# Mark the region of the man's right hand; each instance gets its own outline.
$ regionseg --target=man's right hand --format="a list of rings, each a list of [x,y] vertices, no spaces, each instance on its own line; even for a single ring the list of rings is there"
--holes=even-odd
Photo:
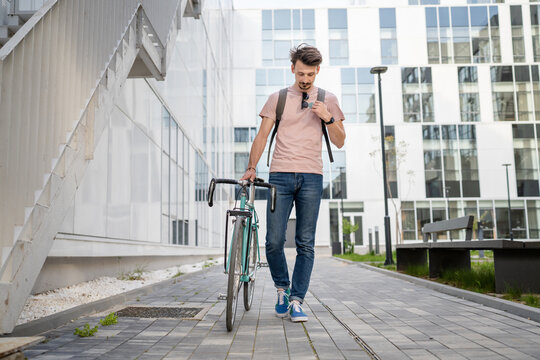
[[[256,170],[253,168],[248,168],[241,179],[239,180],[249,180],[253,182],[255,180],[256,176]]]

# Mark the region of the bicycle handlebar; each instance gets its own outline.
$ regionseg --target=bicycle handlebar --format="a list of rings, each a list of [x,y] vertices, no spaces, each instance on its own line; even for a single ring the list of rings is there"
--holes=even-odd
[[[213,205],[213,196],[215,189],[215,185],[219,183],[230,184],[235,185],[246,186],[252,182],[248,180],[223,179],[218,179],[212,178],[212,179],[209,185],[208,194],[208,204],[211,208]],[[271,184],[265,183],[265,181],[257,177],[253,183],[255,186],[268,188],[271,192],[271,212],[274,212],[275,208],[276,198],[277,194],[275,186]]]

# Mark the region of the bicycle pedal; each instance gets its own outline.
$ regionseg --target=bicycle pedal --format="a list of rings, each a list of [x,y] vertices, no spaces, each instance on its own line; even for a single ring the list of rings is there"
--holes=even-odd
[[[260,263],[260,267],[268,267],[269,266],[267,262],[260,262],[259,265]]]
[[[218,296],[218,300],[227,300],[227,295],[225,294],[221,294],[221,292]]]

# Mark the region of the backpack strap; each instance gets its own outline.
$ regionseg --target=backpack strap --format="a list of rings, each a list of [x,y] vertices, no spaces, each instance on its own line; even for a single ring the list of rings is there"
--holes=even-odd
[[[329,139],[326,127],[324,120],[321,119],[322,130],[325,140],[331,164],[333,162],[334,162]],[[317,100],[324,103],[325,97],[325,90],[319,87],[318,91]]]
[[[270,152],[273,141],[276,135],[281,118],[281,117],[283,113],[287,95],[288,89],[289,88],[284,88],[279,91],[279,96],[276,108],[276,115],[275,124],[271,137],[270,143],[268,149],[267,166],[269,166],[270,156]]]

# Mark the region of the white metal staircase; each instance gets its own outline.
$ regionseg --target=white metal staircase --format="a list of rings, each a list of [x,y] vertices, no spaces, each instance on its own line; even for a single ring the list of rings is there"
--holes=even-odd
[[[120,88],[128,77],[153,77],[159,80],[163,79],[180,24],[180,16],[197,8],[198,1],[183,0],[49,0],[15,32],[0,50],[0,312],[0,334],[12,331],[27,298],[30,293],[79,185],[101,135],[109,119]]]

